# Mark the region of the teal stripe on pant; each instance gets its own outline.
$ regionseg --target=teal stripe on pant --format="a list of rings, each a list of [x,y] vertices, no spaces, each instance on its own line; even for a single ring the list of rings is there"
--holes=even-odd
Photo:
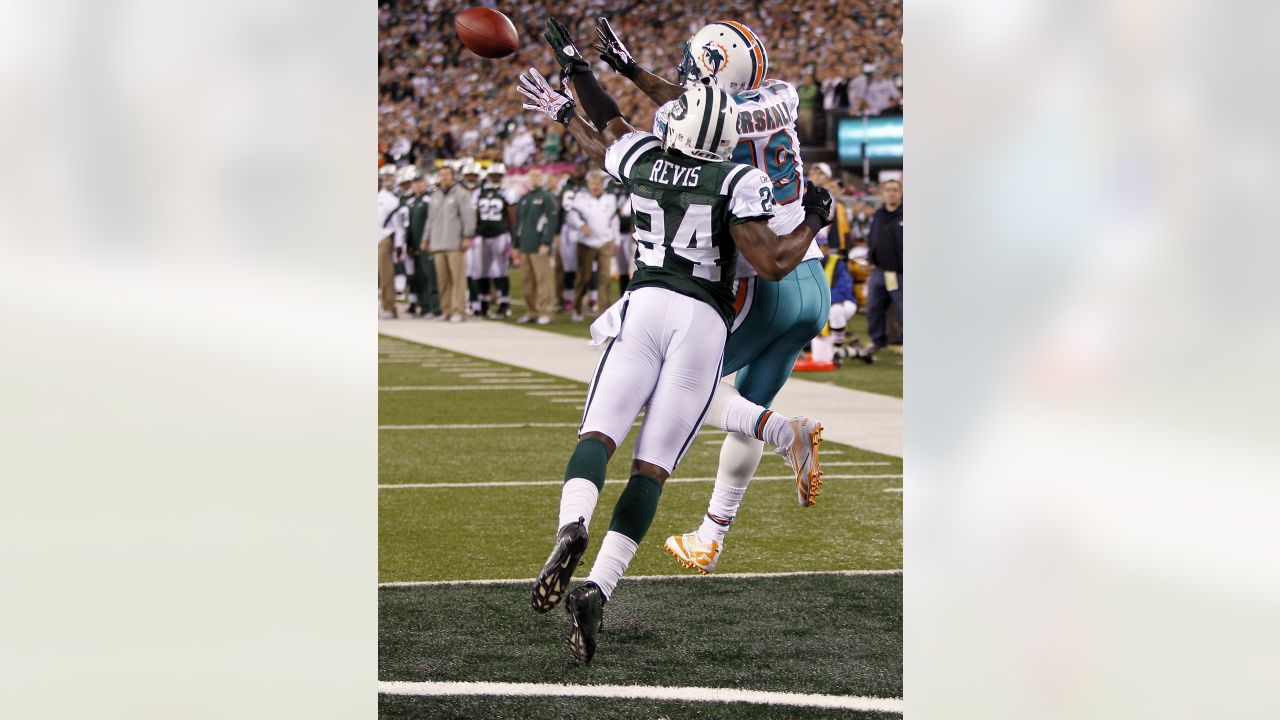
[[[754,297],[747,316],[727,342],[723,375],[738,372],[735,384],[740,394],[755,403],[769,407],[789,376],[794,363],[806,344],[816,336],[826,324],[831,302],[830,288],[820,260],[812,259],[804,262],[779,282],[771,282],[757,277],[748,281],[755,283]]]

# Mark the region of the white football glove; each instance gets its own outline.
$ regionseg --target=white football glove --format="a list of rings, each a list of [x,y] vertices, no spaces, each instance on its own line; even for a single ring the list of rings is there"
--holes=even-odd
[[[544,113],[553,119],[566,125],[574,116],[575,104],[571,97],[552,88],[538,71],[532,68],[519,76],[520,83],[517,89],[528,101],[523,104],[522,108]]]

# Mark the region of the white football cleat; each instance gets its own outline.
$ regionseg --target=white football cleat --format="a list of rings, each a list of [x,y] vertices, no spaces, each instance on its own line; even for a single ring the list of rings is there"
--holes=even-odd
[[[823,472],[819,465],[819,450],[822,440],[821,435],[823,428],[819,422],[811,418],[799,416],[789,421],[793,432],[793,439],[788,447],[778,447],[775,452],[783,457],[795,472],[797,477],[797,501],[803,507],[813,506],[820,492]]]
[[[721,544],[714,540],[707,542],[702,541],[695,532],[680,535],[667,537],[663,548],[675,558],[685,569],[696,570],[703,574],[708,574],[713,570],[717,562],[721,549]]]

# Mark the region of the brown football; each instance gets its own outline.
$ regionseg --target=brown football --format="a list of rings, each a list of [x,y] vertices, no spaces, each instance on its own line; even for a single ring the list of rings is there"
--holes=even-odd
[[[474,53],[482,57],[494,59],[509,56],[517,50],[518,40],[516,30],[510,19],[500,12],[486,7],[474,7],[457,14],[454,21],[456,33],[463,44]]]

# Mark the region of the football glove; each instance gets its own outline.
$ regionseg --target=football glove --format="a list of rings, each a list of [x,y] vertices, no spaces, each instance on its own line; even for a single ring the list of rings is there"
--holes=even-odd
[[[547,29],[543,36],[553,49],[556,60],[560,66],[562,78],[567,79],[578,73],[590,72],[590,68],[567,28],[554,18],[549,18],[546,23]]]
[[[521,107],[543,113],[566,126],[575,115],[575,104],[569,95],[553,89],[536,69],[530,68],[527,72],[520,75],[517,89],[527,100]]]
[[[606,18],[599,17],[595,28],[595,32],[598,38],[593,47],[601,56],[604,61],[613,68],[616,73],[633,80],[639,69],[637,63],[614,31]]]
[[[813,228],[815,232],[819,231],[830,222],[834,201],[830,193],[825,188],[808,182],[802,201],[805,214],[804,224]]]

